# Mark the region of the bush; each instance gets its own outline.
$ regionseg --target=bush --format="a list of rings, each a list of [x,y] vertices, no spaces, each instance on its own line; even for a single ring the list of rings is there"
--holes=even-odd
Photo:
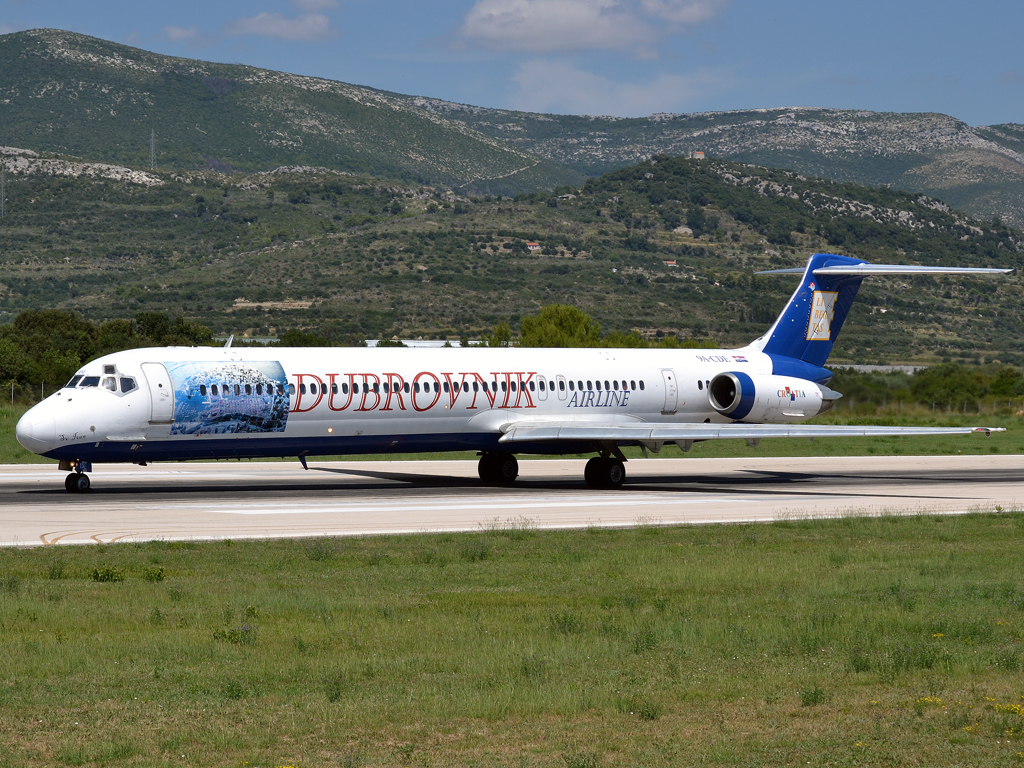
[[[96,568],[91,573],[93,581],[102,583],[111,582],[120,582],[124,581],[124,573],[121,569],[114,567],[107,566]]]

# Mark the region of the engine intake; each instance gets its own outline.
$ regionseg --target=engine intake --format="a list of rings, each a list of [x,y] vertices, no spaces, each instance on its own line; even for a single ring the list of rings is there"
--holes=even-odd
[[[819,414],[829,409],[840,394],[810,381],[793,377],[770,375],[751,375],[741,372],[723,372],[711,379],[708,391],[709,404],[718,413],[731,419],[767,423],[785,423],[801,421]]]

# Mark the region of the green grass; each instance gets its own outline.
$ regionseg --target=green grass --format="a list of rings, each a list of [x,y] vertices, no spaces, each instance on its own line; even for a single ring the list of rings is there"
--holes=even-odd
[[[255,766],[420,765],[540,766],[817,765],[927,764],[932,765],[1013,765],[1020,759],[1024,671],[1024,513],[957,517],[863,518],[761,525],[538,532],[523,520],[485,527],[476,534],[295,541],[134,544],[0,551],[0,617],[5,645],[0,665],[0,750],[7,765]]]

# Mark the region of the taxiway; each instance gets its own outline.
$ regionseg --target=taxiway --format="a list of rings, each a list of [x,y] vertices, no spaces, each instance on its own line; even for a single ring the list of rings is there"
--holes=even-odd
[[[63,489],[63,474],[50,465],[0,465],[0,545],[24,546],[162,539],[171,540],[337,536],[472,530],[494,526],[524,524],[540,528],[720,523],[838,516],[843,514],[954,513],[1016,508],[1024,502],[1024,456],[945,456],[824,458],[658,459],[628,462],[628,483],[618,491],[594,491],[582,484],[583,460],[522,460],[520,479],[511,487],[482,487],[473,461],[311,462],[307,472],[296,462],[235,462],[97,467],[92,476],[93,492],[70,495]]]

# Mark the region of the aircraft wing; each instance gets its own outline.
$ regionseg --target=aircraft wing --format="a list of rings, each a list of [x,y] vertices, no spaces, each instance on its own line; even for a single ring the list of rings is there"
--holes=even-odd
[[[962,435],[978,432],[986,434],[1006,431],[1002,428],[980,427],[911,427],[790,424],[754,424],[734,423],[721,425],[699,423],[663,424],[623,424],[592,422],[568,422],[520,421],[505,425],[499,443],[512,444],[523,442],[579,442],[584,441],[622,443],[636,442],[655,443],[728,439],[759,440],[763,438],[794,437],[812,438],[819,437],[943,435]]]

